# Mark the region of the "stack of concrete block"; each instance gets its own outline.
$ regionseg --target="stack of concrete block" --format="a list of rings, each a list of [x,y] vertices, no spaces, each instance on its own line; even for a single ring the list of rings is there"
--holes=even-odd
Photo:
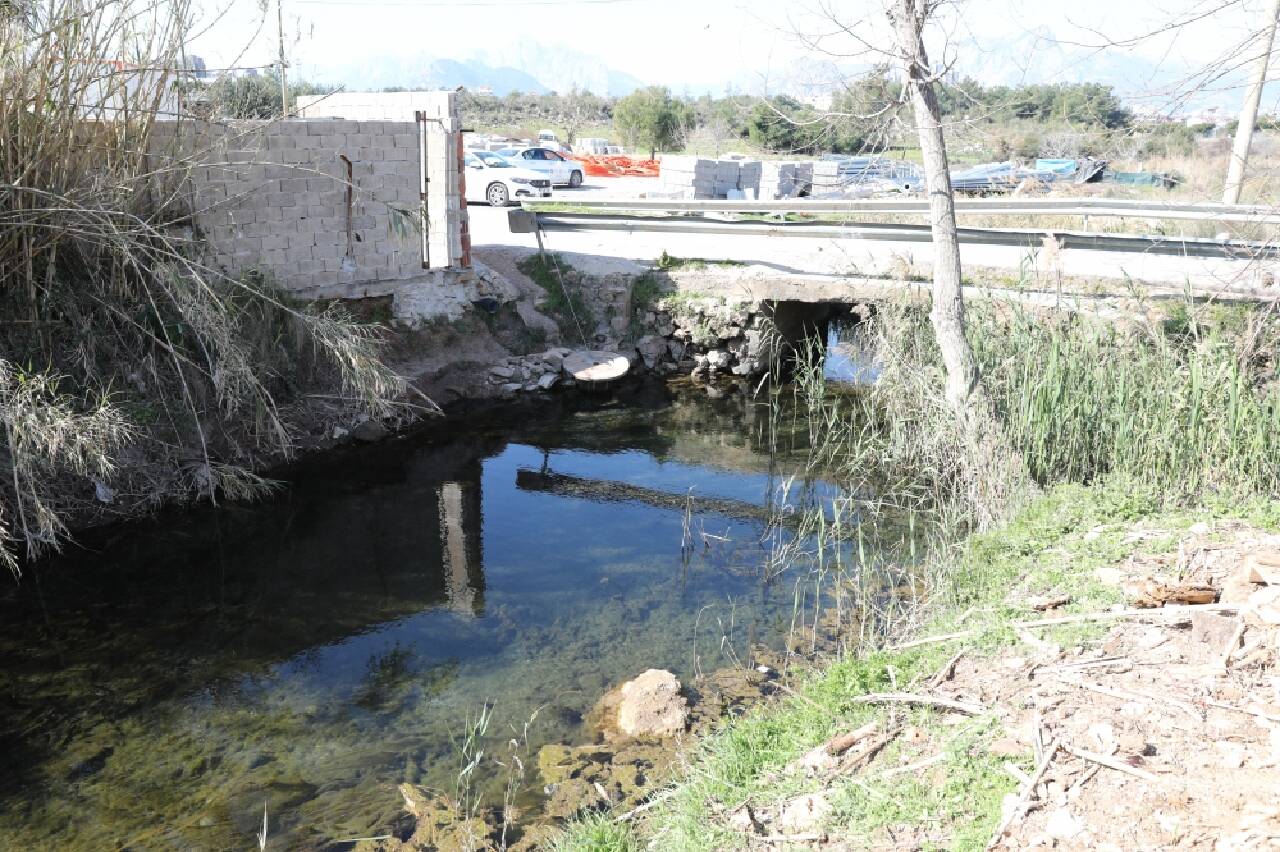
[[[716,160],[691,156],[661,155],[659,172],[663,193],[678,193],[682,197],[692,199],[712,199],[717,197],[718,167]]]
[[[719,198],[727,197],[731,191],[739,189],[740,165],[737,160],[718,160],[715,166],[715,176],[714,197]]]
[[[738,188],[744,192],[747,197],[759,197],[763,167],[761,161],[757,160],[738,160],[739,168]]]
[[[809,191],[813,182],[813,161],[788,161],[770,160],[762,162],[759,180],[759,199],[767,200],[795,198]]]
[[[847,177],[844,173],[841,162],[833,160],[821,160],[812,164],[812,195],[819,196],[824,194],[843,191],[848,181]]]

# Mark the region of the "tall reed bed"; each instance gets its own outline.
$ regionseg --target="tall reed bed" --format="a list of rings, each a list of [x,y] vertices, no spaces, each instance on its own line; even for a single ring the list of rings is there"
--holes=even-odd
[[[1175,500],[1196,499],[1209,491],[1239,497],[1280,493],[1280,321],[1271,307],[1227,308],[1199,305],[1116,320],[1078,314],[1033,313],[1003,305],[983,303],[968,306],[967,329],[982,371],[982,391],[967,414],[959,417],[940,397],[941,366],[924,309],[892,304],[881,310],[864,333],[883,371],[879,383],[867,390],[826,453],[844,458],[847,475],[884,501],[938,514],[947,529],[988,527],[1005,519],[1041,487],[1066,482],[1097,484],[1116,478]]]
[[[971,312],[970,335],[983,368],[984,388],[999,422],[1038,483],[1068,482],[1093,483],[1112,476],[1163,490],[1173,497],[1191,496],[1208,489],[1248,495],[1280,492],[1280,386],[1275,365],[1277,325],[1269,308],[1186,322],[1185,310],[1176,318],[1121,325],[1077,315],[1051,319],[985,309]]]
[[[258,454],[289,453],[293,443],[279,406],[303,382],[327,375],[371,409],[382,412],[398,388],[398,379],[378,360],[378,331],[353,322],[341,313],[294,304],[273,291],[267,282],[234,277],[203,263],[186,227],[193,210],[183,186],[191,168],[208,164],[207,153],[164,144],[156,123],[180,119],[190,12],[185,0],[46,0],[0,3],[0,544],[0,559],[16,571],[19,552],[35,555],[64,538],[66,513],[110,499],[119,450],[130,440],[155,468],[173,471],[160,482],[133,491],[250,494],[263,484],[247,469]]]

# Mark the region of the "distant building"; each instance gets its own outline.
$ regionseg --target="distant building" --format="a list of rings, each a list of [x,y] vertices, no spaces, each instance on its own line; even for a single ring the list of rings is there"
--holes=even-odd
[[[1184,118],[1184,124],[1188,126],[1203,125],[1210,125],[1216,128],[1224,127],[1229,121],[1227,115],[1218,107],[1212,107],[1187,114]]]
[[[799,95],[799,100],[806,105],[821,112],[826,112],[831,109],[834,95],[830,90],[823,92],[816,92]]]

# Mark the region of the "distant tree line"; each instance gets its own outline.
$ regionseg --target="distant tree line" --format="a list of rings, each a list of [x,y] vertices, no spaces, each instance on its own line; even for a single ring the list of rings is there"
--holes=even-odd
[[[741,144],[769,152],[803,154],[884,150],[901,137],[902,84],[884,67],[848,83],[823,110],[788,94],[765,98],[743,95],[681,97],[662,87],[647,87],[619,99],[576,89],[564,94],[509,93],[500,97],[463,90],[461,107],[469,127],[523,136],[551,127],[570,145],[584,135],[605,135],[646,154],[685,149],[726,151]],[[1132,156],[1189,154],[1205,132],[1178,124],[1142,126],[1109,86],[1095,83],[1036,84],[1016,86],[985,86],[972,79],[949,80],[937,88],[942,115],[952,123],[952,133],[984,135],[983,141],[970,145],[977,155],[996,158],[1044,156],[1109,155],[1121,139]],[[271,118],[279,116],[279,82],[274,72],[254,77],[225,78],[199,87],[199,95],[216,116],[232,118]],[[290,85],[291,97],[332,92],[338,88],[302,82]]]

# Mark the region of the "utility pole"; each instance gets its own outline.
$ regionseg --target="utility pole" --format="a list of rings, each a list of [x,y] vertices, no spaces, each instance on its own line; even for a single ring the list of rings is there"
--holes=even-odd
[[[1260,101],[1268,72],[1270,57],[1277,27],[1277,19],[1280,15],[1280,0],[1271,0],[1266,21],[1258,42],[1261,51],[1255,65],[1253,78],[1247,91],[1244,103],[1240,113],[1223,196],[1223,204],[1236,204],[1239,200]]]
[[[278,41],[279,53],[279,65],[282,111],[282,117],[288,117],[289,109],[285,53],[283,31],[282,0],[277,0]],[[1275,1],[1280,4],[1280,0]]]

